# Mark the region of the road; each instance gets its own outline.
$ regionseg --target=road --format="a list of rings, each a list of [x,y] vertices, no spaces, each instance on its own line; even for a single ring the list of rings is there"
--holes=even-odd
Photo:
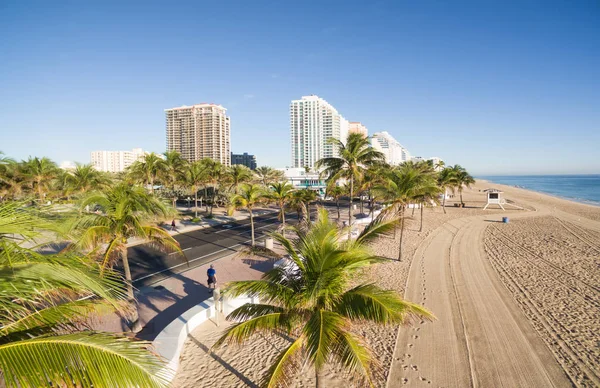
[[[250,242],[251,238],[250,220],[246,219],[180,234],[174,236],[188,260],[187,262],[177,253],[164,253],[152,248],[149,244],[143,244],[130,247],[128,253],[132,276],[135,286],[139,287],[155,283],[175,273],[179,273],[199,266],[230,254],[240,249],[243,244]],[[254,220],[255,228],[255,238],[259,239],[269,232],[275,230],[280,224],[275,211],[264,215],[255,216]],[[297,222],[297,213],[288,213],[285,221],[292,223]]]

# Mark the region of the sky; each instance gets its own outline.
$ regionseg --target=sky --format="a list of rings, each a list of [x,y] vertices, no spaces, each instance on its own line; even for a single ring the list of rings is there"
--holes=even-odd
[[[370,132],[388,131],[415,156],[439,156],[448,164],[461,164],[475,175],[600,173],[600,2],[596,1],[364,1],[152,1],[48,1],[2,0],[0,10],[0,150],[19,161],[30,156],[47,156],[59,163],[65,161],[89,163],[92,150],[125,150],[137,147],[164,153],[166,146],[164,109],[206,102],[223,104],[231,118],[231,144],[233,153],[255,153],[259,165],[290,166],[289,103],[311,93],[328,100],[347,120],[365,123]]]

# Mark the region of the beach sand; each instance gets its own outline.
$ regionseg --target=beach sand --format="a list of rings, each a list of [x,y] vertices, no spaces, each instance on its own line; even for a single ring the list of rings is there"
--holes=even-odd
[[[419,210],[408,220],[404,238],[403,261],[392,260],[372,267],[363,281],[376,281],[381,287],[396,290],[408,300],[425,305],[438,319],[432,323],[416,322],[408,327],[361,325],[353,329],[363,337],[383,366],[375,385],[380,387],[419,386],[451,387],[480,386],[598,386],[600,358],[597,333],[600,329],[600,208],[576,203],[521,189],[481,181],[463,193],[467,208],[452,207],[458,196],[447,202],[447,215],[438,207],[424,210],[423,232],[419,232]],[[286,339],[274,336],[256,336],[242,347],[231,346],[212,352],[207,351],[224,328],[209,321],[189,335],[173,387],[223,387],[256,386],[276,355],[288,343]],[[524,209],[508,207],[506,213],[498,208],[482,210],[486,202],[485,194],[479,191],[489,187],[502,188],[505,197]],[[322,387],[360,386],[340,371],[329,367],[319,378]],[[383,237],[373,244],[374,252],[397,260],[399,236],[395,239]],[[314,387],[314,372],[307,368],[293,381],[296,387]],[[510,217],[510,224],[499,223],[503,215]]]

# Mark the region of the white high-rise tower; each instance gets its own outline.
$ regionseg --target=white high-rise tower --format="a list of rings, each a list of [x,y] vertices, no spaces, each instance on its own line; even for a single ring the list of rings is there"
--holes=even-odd
[[[391,165],[398,165],[411,159],[410,155],[406,148],[404,147],[394,138],[387,132],[383,131],[374,134],[372,138],[372,147],[381,152],[385,155],[385,161]]]
[[[348,132],[348,121],[343,118],[332,105],[323,99],[314,95],[303,97],[299,100],[293,100],[290,105],[290,129],[292,152],[292,166],[296,168],[307,167],[313,168],[318,160],[324,157],[332,157],[340,155],[337,149],[333,144],[328,143],[328,139],[335,138],[345,142]]]

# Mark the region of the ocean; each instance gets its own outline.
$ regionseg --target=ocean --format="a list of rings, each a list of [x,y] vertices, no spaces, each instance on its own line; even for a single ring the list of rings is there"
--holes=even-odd
[[[600,206],[600,175],[550,175],[528,176],[480,176],[478,178],[501,184],[519,187],[556,196],[575,201]]]

